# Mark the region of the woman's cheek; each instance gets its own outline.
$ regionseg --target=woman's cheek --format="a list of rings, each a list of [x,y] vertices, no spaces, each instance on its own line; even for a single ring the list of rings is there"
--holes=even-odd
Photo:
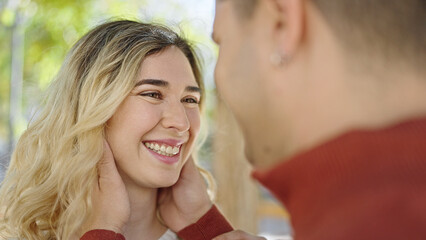
[[[190,123],[189,136],[190,138],[187,145],[186,144],[186,148],[183,158],[184,156],[184,161],[185,163],[188,159],[193,150],[196,139],[198,136],[200,129],[200,123],[201,121],[200,116],[200,112],[197,107],[192,109],[189,109],[186,111],[188,119]]]
[[[187,111],[189,121],[190,121],[191,136],[192,135],[195,137],[197,137],[200,130],[201,120],[200,111],[198,108],[194,108]]]

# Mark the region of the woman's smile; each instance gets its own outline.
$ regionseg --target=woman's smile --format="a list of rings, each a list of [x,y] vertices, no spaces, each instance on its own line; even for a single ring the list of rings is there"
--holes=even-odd
[[[180,159],[181,154],[181,148],[184,142],[185,141],[181,141],[172,139],[164,139],[162,140],[156,140],[144,141],[143,143],[144,145],[153,156],[160,161],[167,164],[173,164],[177,163]]]

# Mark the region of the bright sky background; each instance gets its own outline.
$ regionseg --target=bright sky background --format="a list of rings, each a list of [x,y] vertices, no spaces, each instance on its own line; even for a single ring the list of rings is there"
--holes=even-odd
[[[170,1],[160,0],[155,0],[153,1],[147,1],[146,13],[148,17],[154,15],[163,15],[167,19],[180,22],[183,21],[190,21],[194,22],[198,25],[204,27],[200,30],[211,33],[213,23],[215,7],[215,0],[174,0]]]

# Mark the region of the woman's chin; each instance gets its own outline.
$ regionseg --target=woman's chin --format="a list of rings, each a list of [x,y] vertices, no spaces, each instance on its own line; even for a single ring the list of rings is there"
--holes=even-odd
[[[172,177],[168,176],[170,177],[159,179],[152,183],[150,187],[153,188],[165,188],[173,186],[177,181],[179,176],[175,177]]]
[[[160,188],[165,188],[170,187],[176,184],[176,183],[178,179],[179,178],[174,178],[176,179],[165,180],[167,181],[162,182]]]

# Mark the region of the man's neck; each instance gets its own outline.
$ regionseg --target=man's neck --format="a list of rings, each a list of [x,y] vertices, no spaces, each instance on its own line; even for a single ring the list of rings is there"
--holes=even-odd
[[[283,157],[285,158],[301,152],[354,129],[371,129],[382,128],[409,119],[426,116],[426,80],[418,74],[409,71],[398,73],[391,70],[381,75],[376,74],[368,75],[360,75],[342,76],[343,82],[337,78],[335,83],[332,82],[327,84],[341,85],[338,91],[331,92],[323,99],[309,99],[313,102],[313,109],[324,109],[315,113],[308,110],[300,118],[301,120],[293,123],[293,147],[288,149],[287,153]]]

